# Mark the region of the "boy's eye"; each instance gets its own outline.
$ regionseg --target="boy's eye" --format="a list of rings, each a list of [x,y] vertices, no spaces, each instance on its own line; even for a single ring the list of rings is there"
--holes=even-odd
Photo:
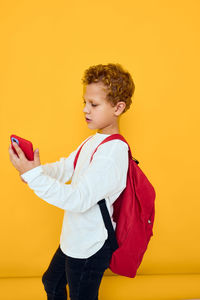
[[[98,105],[92,104],[93,107],[96,107]],[[84,102],[83,100],[83,104],[86,104],[85,100]]]

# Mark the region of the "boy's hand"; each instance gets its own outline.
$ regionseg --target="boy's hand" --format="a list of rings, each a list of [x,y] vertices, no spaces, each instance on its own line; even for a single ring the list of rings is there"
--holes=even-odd
[[[24,153],[17,143],[13,142],[13,146],[14,146],[18,156],[15,154],[10,144],[9,149],[9,154],[10,160],[14,167],[19,171],[20,175],[40,165],[41,165],[40,160],[39,154],[39,150],[37,148],[34,152],[34,159],[33,161],[29,161],[26,157]],[[22,179],[21,177],[22,181],[26,182]]]

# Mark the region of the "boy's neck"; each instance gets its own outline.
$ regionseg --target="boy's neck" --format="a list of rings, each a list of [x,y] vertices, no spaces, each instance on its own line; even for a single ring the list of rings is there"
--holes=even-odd
[[[102,134],[120,134],[119,131],[115,130],[111,130],[108,132],[97,131],[97,133]]]

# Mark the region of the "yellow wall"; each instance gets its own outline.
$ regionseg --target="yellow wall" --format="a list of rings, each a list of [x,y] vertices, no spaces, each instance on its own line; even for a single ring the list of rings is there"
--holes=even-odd
[[[1,163],[1,223],[0,276],[38,276],[42,275],[59,243],[63,214],[63,210],[53,206],[40,199],[20,179],[18,173],[9,161],[8,149],[10,142],[10,134],[15,134],[32,141],[34,148],[39,147],[41,163],[53,162],[69,155],[87,136],[96,133],[88,128],[83,116],[82,91],[81,79],[85,69],[94,64],[120,63],[130,72],[134,80],[136,88],[131,108],[121,119],[120,130],[129,143],[134,157],[139,160],[140,166],[154,186],[157,194],[154,233],[138,274],[184,273],[198,273],[200,269],[200,245],[199,236],[200,220],[199,216],[200,206],[199,177],[200,158],[199,127],[199,56],[200,50],[199,31],[200,27],[199,18],[200,2],[195,0],[143,1],[128,0],[120,1],[39,1],[1,1],[0,18],[1,43],[0,52],[0,81]]]

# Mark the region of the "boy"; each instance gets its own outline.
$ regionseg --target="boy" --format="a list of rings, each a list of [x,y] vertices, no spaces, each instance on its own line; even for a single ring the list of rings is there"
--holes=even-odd
[[[15,148],[20,158],[15,155],[10,146],[9,149],[10,159],[14,166],[18,170],[21,177],[35,193],[39,197],[49,203],[65,210],[59,245],[47,269],[43,275],[42,279],[48,300],[67,300],[66,283],[69,287],[71,300],[83,299],[88,300],[98,300],[99,287],[105,270],[109,267],[109,263],[112,253],[108,236],[97,201],[104,198],[115,229],[115,224],[112,218],[113,204],[126,186],[126,177],[128,169],[128,145],[120,140],[113,140],[100,146],[95,153],[91,164],[90,159],[95,148],[109,135],[119,133],[119,118],[132,104],[131,98],[135,89],[133,81],[129,73],[118,64],[112,64],[104,65],[100,64],[89,68],[85,72],[83,78],[84,91],[83,96],[85,106],[83,110],[86,121],[90,129],[98,129],[97,133],[84,140],[79,147],[66,158],[62,158],[54,163],[41,165],[38,151],[34,153],[34,161],[28,161],[25,157],[23,152],[16,143]],[[78,151],[83,144],[81,152],[74,172],[74,160]],[[71,184],[64,184],[72,178]]]

